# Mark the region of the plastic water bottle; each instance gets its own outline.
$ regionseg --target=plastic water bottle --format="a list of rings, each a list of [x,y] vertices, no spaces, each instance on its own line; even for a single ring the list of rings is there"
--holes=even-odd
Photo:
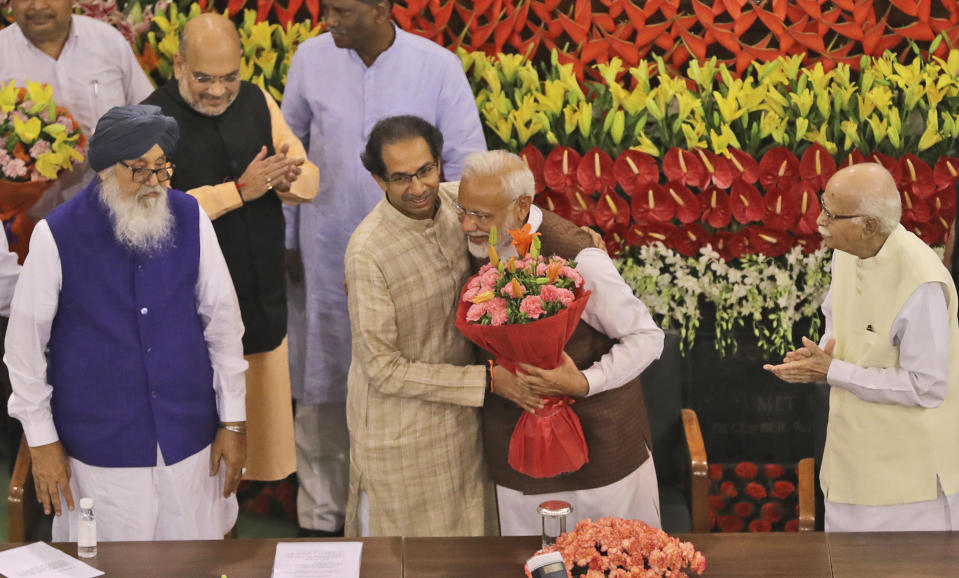
[[[78,525],[78,556],[82,558],[89,558],[97,556],[97,539],[96,524],[93,511],[93,502],[92,498],[82,498],[79,503],[80,511]]]

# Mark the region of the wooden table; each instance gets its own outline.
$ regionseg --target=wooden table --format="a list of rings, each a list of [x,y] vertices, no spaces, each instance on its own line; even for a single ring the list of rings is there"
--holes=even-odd
[[[959,533],[889,533],[873,534],[773,533],[767,534],[692,534],[676,536],[691,542],[707,557],[706,577],[830,577],[841,578],[939,576],[956,575],[959,567]],[[361,570],[362,578],[523,578],[523,564],[540,547],[539,537],[437,538],[396,538],[359,539],[364,543]],[[211,541],[100,543],[98,556],[87,562],[112,576],[155,577],[219,577],[225,573],[229,578],[270,576],[277,542],[293,540],[263,539]],[[76,544],[53,544],[70,555],[76,555]],[[0,550],[12,547],[18,544],[0,544]]]

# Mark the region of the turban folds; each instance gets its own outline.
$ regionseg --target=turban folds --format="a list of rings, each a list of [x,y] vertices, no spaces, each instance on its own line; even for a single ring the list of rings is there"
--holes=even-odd
[[[159,107],[154,105],[131,105],[113,107],[100,118],[93,135],[89,142],[88,163],[96,173],[121,161],[139,158],[156,144],[167,154],[171,154],[175,149],[179,136],[179,128],[174,118],[164,115]]]

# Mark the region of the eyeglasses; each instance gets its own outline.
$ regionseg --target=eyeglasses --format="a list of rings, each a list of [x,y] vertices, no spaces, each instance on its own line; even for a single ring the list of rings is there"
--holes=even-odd
[[[487,213],[468,210],[461,205],[458,201],[453,201],[453,208],[461,222],[468,216],[473,219],[478,225],[484,225],[496,217],[498,213],[515,202],[516,198],[500,208],[494,213]]]
[[[829,211],[824,204],[820,200],[821,211],[825,216],[828,222],[834,222],[832,221],[851,219],[859,217],[863,217],[866,215],[836,215]]]
[[[218,81],[222,84],[230,84],[238,82],[240,79],[240,71],[235,71],[226,75],[218,76],[209,75],[195,72],[191,73],[194,81],[199,84],[206,85],[210,85]]]
[[[404,191],[411,186],[414,177],[418,179],[422,182],[433,178],[438,175],[439,163],[434,161],[424,165],[413,174],[405,173],[395,173],[382,179],[395,191]]]
[[[167,181],[172,177],[172,172],[175,167],[174,163],[168,162],[166,166],[155,169],[136,167],[131,166],[120,160],[120,164],[127,168],[131,171],[132,180],[139,184],[145,184],[150,181],[151,176],[155,175],[158,183],[162,183]]]

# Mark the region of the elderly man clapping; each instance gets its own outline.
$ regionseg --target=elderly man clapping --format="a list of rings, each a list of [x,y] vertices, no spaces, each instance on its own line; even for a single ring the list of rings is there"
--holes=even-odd
[[[826,500],[825,527],[827,531],[959,530],[959,333],[956,286],[937,256],[925,243],[899,225],[901,211],[900,198],[893,177],[880,165],[869,163],[841,169],[827,182],[818,224],[825,244],[834,249],[831,286],[822,308],[826,319],[826,333],[819,346],[804,337],[804,347],[788,354],[782,364],[764,367],[790,383],[825,381],[831,386],[826,445],[820,476]]]

